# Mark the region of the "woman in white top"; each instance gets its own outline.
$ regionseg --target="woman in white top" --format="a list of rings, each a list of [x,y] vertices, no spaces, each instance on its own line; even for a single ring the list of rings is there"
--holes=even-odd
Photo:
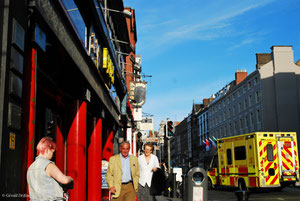
[[[154,148],[152,144],[147,142],[144,146],[144,154],[140,155],[138,158],[139,165],[140,171],[140,175],[138,191],[138,200],[141,201],[151,201],[155,200],[155,197],[151,195],[150,196],[151,179],[152,181],[153,172],[156,172],[159,167],[159,162],[157,156],[153,155],[152,153]]]

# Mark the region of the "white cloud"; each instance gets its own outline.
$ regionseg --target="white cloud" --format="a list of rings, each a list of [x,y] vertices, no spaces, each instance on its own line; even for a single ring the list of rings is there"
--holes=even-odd
[[[144,50],[150,49],[150,51],[154,49],[161,48],[160,51],[168,48],[176,44],[181,43],[187,40],[212,40],[218,38],[230,36],[235,33],[232,23],[229,21],[247,12],[266,5],[275,0],[260,1],[229,1],[225,3],[221,1],[217,1],[214,5],[209,6],[208,2],[203,11],[200,8],[197,14],[189,12],[190,8],[181,11],[180,18],[178,14],[176,19],[164,18],[165,11],[161,13],[156,11],[157,16],[151,20],[147,19],[147,25],[142,25],[141,30],[141,34],[139,37],[139,41],[138,45]],[[216,3],[220,4],[219,10],[216,10]]]

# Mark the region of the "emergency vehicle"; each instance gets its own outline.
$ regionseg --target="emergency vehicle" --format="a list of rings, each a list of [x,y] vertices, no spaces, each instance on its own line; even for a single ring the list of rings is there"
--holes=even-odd
[[[250,188],[276,188],[281,189],[286,186],[294,184],[299,181],[299,170],[297,142],[297,137],[295,132],[256,132],[254,133],[246,134],[219,139],[217,141],[217,153],[213,158],[207,172],[209,179],[208,183],[209,187],[213,188],[217,186],[226,186],[237,187],[242,190]]]

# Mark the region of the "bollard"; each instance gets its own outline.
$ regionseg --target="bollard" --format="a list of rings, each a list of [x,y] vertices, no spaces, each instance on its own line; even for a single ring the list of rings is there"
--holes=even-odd
[[[172,186],[172,198],[175,198],[176,196],[176,173],[172,173],[172,178],[171,182]]]
[[[208,180],[206,171],[202,168],[198,167],[194,167],[187,173],[186,180],[186,192],[184,192],[184,201],[192,201],[196,200],[207,201],[207,194],[208,194],[207,190]]]
[[[186,190],[186,184],[185,179],[186,181],[186,176],[184,173],[182,176],[182,190],[181,188],[182,192],[181,190],[182,200],[185,201],[186,201],[186,194],[185,196],[186,192],[185,194]]]
[[[240,201],[248,201],[249,195],[250,195],[250,191],[244,190],[239,190],[235,192],[236,196],[237,196],[237,200]]]

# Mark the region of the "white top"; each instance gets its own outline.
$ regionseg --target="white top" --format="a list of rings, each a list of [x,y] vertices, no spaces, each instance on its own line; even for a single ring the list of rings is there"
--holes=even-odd
[[[153,174],[152,169],[156,167],[156,168],[160,168],[159,163],[157,156],[151,154],[151,156],[149,164],[147,164],[144,153],[142,156],[141,154],[138,158],[140,174],[139,184],[143,186],[144,187],[146,183],[149,187],[151,186],[151,182]]]

